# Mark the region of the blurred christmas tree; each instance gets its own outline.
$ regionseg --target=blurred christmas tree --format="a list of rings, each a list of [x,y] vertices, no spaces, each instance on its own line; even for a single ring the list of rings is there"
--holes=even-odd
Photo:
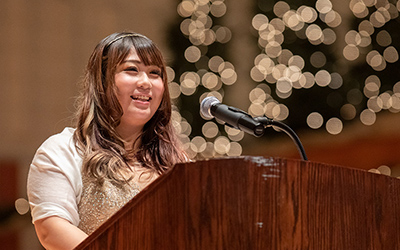
[[[254,66],[248,73],[255,84],[251,92],[242,94],[248,96],[251,103],[246,111],[255,116],[265,115],[276,120],[283,121],[295,129],[324,129],[331,134],[339,134],[346,123],[359,119],[366,125],[373,125],[376,119],[376,114],[383,111],[396,113],[400,111],[400,77],[398,55],[400,40],[398,33],[400,2],[379,0],[354,0],[344,3],[339,0],[333,3],[329,0],[307,1],[275,1],[255,0],[252,22],[247,25],[254,30],[254,45],[260,52],[254,59]],[[178,116],[177,126],[183,134],[183,140],[191,156],[206,157],[218,155],[240,155],[243,132],[225,128],[215,121],[206,121],[199,116],[199,103],[206,95],[213,95],[222,100],[226,86],[234,84],[237,76],[234,65],[226,60],[232,52],[227,50],[232,35],[229,25],[223,26],[221,20],[234,2],[199,0],[182,0],[178,6],[178,12],[181,17],[171,33],[171,46],[176,57],[171,70],[175,76],[171,85],[174,98],[183,117]],[[334,4],[346,4],[345,8],[340,6],[341,12],[336,11]]]

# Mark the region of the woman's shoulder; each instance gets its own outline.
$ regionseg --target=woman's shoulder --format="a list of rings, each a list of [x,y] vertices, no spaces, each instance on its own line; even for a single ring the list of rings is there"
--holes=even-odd
[[[55,142],[63,141],[67,141],[74,137],[73,136],[75,129],[71,127],[65,127],[62,131],[62,132],[52,135],[48,138],[47,139],[44,143]]]
[[[46,139],[42,144],[39,149],[44,148],[55,149],[59,150],[61,148],[67,148],[72,146],[75,147],[73,136],[75,129],[70,127],[65,127],[62,132],[53,135]]]
[[[78,153],[76,145],[74,138],[74,133],[75,129],[70,127],[66,127],[62,132],[53,135],[46,139],[38,149],[36,153],[36,157],[41,156],[56,162],[67,162],[74,163],[80,166],[82,156]]]

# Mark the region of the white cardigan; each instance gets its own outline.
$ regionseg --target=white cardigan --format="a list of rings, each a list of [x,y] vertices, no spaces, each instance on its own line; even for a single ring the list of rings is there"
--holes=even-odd
[[[28,196],[31,208],[32,220],[33,224],[37,220],[53,216],[58,216],[67,220],[77,227],[79,223],[78,205],[82,191],[82,177],[81,173],[82,163],[82,158],[78,153],[73,138],[74,129],[67,127],[60,133],[49,137],[38,149],[30,166],[28,177],[27,188]]]

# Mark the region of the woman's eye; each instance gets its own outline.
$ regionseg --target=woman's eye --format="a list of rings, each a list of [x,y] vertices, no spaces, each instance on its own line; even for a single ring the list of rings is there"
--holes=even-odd
[[[162,74],[160,70],[154,70],[150,72],[152,73],[151,74],[159,76],[163,75]]]
[[[138,69],[135,67],[129,67],[125,69],[125,71],[129,71],[138,72]]]

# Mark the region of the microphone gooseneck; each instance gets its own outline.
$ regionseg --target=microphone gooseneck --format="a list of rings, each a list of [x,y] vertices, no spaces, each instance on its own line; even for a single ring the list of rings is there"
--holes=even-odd
[[[285,124],[271,119],[266,117],[267,116],[253,118],[252,116],[243,111],[239,109],[222,104],[216,97],[212,96],[206,98],[201,102],[200,109],[200,114],[207,119],[217,118],[225,122],[225,124],[231,127],[241,130],[245,132],[253,135],[257,137],[264,135],[265,129],[267,127],[276,127],[281,130],[288,134],[295,143],[303,160],[308,160],[303,146],[300,140],[294,131],[290,127]]]

